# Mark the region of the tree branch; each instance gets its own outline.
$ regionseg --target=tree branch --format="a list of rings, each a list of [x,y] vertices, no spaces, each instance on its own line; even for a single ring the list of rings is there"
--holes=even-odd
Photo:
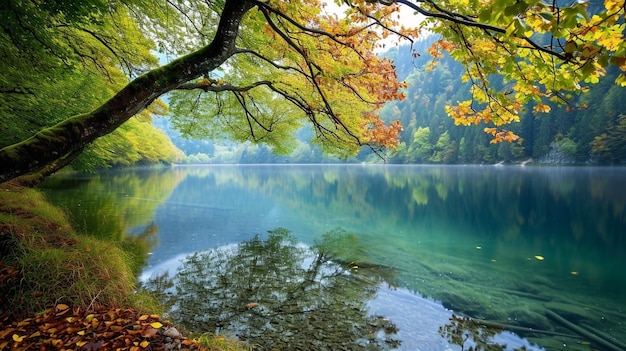
[[[271,86],[273,82],[267,81],[258,81],[246,86],[236,86],[229,84],[223,84],[219,85],[214,82],[210,80],[202,80],[197,82],[183,84],[174,89],[179,90],[194,90],[198,89],[207,92],[222,92],[226,91],[239,92],[243,92],[248,91],[256,87],[264,85]]]
[[[296,71],[301,74],[308,77],[308,74],[299,68],[296,67],[280,65],[271,60],[267,58],[255,51],[247,49],[239,49],[234,53],[237,54],[251,54],[264,61],[270,64],[276,68],[279,69],[288,70],[292,70]]]
[[[239,26],[243,17],[254,5],[250,0],[226,0],[214,39],[210,44],[190,54],[136,78],[109,100],[94,111],[70,118],[54,126],[45,129],[23,142],[9,146],[0,150],[0,183],[21,175],[38,170],[50,163],[81,148],[99,137],[111,132],[134,115],[142,111],[151,103],[160,96],[187,82],[219,67],[236,51],[235,42],[239,32]]]
[[[286,34],[279,29],[273,21],[268,11],[262,11],[268,23],[272,28],[280,36],[295,50],[302,56],[309,70],[310,76],[308,75],[313,86],[324,104],[325,108],[323,111],[334,124],[338,128],[340,128],[355,141],[358,145],[362,145],[360,140],[335,114],[331,106],[330,105],[326,96],[315,78],[314,66],[318,71],[322,72],[320,67],[311,62],[306,52],[295,44]],[[321,127],[318,121],[314,119],[311,120],[316,126]],[[337,137],[339,136],[335,133],[331,133]]]
[[[419,13],[427,17],[437,18],[464,26],[469,27],[478,28],[489,31],[504,34],[506,33],[506,29],[491,25],[475,21],[475,20],[467,16],[456,14],[441,8],[431,0],[424,0],[433,6],[438,12],[429,11],[407,0],[395,0],[397,3],[405,5]],[[544,52],[567,62],[565,55],[545,47],[542,47],[531,39],[525,36],[521,36],[520,38],[527,42],[531,47],[539,51]]]

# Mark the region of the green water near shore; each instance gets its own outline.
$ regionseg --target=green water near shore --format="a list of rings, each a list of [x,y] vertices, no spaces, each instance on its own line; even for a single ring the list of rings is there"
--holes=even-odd
[[[56,179],[47,185],[52,200],[74,212],[76,222],[86,228],[117,228],[118,233],[136,232],[153,223],[158,229],[158,243],[149,259],[148,272],[181,255],[242,242],[278,227],[288,228],[302,244],[311,245],[323,234],[338,228],[354,235],[359,250],[353,252],[357,260],[396,269],[392,283],[401,289],[427,298],[463,315],[518,327],[518,333],[547,349],[580,350],[622,348],[621,340],[626,339],[626,254],[626,186],[626,170],[618,168],[555,168],[452,166],[236,166],[180,167],[159,171],[142,170],[114,172],[89,177]],[[567,323],[581,327],[601,340],[596,340],[571,328]],[[524,333],[522,328],[532,328],[543,333]]]

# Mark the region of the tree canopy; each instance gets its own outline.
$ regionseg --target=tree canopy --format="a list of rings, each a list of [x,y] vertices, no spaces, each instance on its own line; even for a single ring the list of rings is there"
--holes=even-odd
[[[131,118],[161,111],[158,98],[169,92],[170,114],[174,125],[185,134],[194,137],[221,137],[265,143],[276,152],[287,152],[293,147],[293,133],[307,122],[315,128],[315,141],[326,151],[343,156],[355,154],[363,145],[378,151],[397,146],[400,122],[383,123],[376,111],[388,101],[403,99],[404,83],[398,81],[393,63],[377,54],[393,37],[411,42],[421,33],[433,33],[440,37],[428,51],[437,58],[446,51],[466,68],[462,78],[472,84],[471,99],[450,104],[446,112],[460,125],[484,123],[494,142],[517,139],[505,125],[518,121],[520,112],[531,101],[533,113],[550,110],[549,102],[566,104],[569,109],[584,107],[571,105],[572,94],[584,91],[602,78],[610,65],[620,69],[615,83],[626,86],[626,45],[624,41],[624,1],[607,0],[603,3],[524,0],[513,3],[503,0],[393,1],[379,0],[335,1],[341,12],[324,12],[324,2],[317,0],[225,0],[221,1],[93,0],[77,2],[64,0],[5,1],[0,4],[0,51],[5,64],[0,69],[0,91],[3,134],[11,132],[0,149],[0,182],[32,172],[52,172],[66,164],[96,139],[112,132]],[[404,27],[400,21],[407,9],[415,12],[415,26]],[[159,67],[153,54],[176,58]]]

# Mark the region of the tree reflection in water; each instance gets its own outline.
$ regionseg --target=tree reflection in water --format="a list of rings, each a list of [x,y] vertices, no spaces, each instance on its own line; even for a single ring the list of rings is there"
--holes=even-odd
[[[448,340],[452,344],[460,346],[462,351],[501,351],[508,350],[507,345],[503,344],[499,344],[493,341],[496,335],[504,330],[504,328],[499,328],[486,325],[480,321],[474,319],[452,315],[449,321],[446,325],[440,327],[439,330],[440,335]],[[520,348],[515,349],[515,351],[523,351],[527,350],[524,345]]]
[[[374,297],[379,285],[384,282],[391,282],[394,273],[392,269],[367,263],[364,257],[359,257],[358,237],[339,230],[326,234],[321,241],[311,248],[298,243],[288,230],[281,228],[269,232],[267,239],[263,240],[259,236],[236,245],[195,254],[187,257],[173,277],[161,276],[147,282],[146,289],[160,294],[170,307],[170,317],[189,331],[230,334],[249,342],[255,349],[308,350],[385,350],[397,348],[401,342],[394,337],[399,330],[388,318],[368,314],[367,302]]]

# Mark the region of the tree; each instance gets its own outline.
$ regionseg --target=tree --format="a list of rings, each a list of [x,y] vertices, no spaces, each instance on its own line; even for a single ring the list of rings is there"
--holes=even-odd
[[[450,136],[446,130],[445,132],[440,135],[436,143],[433,148],[433,154],[430,158],[430,161],[437,163],[448,163],[453,162],[456,157],[457,149],[456,143],[450,140]]]
[[[382,124],[375,110],[387,101],[404,98],[391,61],[378,57],[374,52],[386,45],[379,41],[392,35],[411,40],[419,30],[401,27],[395,16],[405,6],[427,17],[419,26],[442,36],[429,51],[438,57],[444,49],[467,68],[464,78],[472,83],[473,100],[462,101],[446,110],[459,124],[490,123],[486,131],[494,136],[494,142],[515,139],[515,135],[501,126],[517,121],[524,103],[534,100],[536,113],[548,111],[547,101],[568,103],[567,91],[585,91],[585,83],[594,84],[611,64],[623,70],[615,82],[626,86],[626,46],[623,39],[624,1],[606,0],[603,9],[590,8],[583,2],[562,6],[529,0],[515,2],[467,0],[442,3],[431,0],[416,2],[375,0],[335,1],[348,6],[343,17],[322,13],[320,0],[281,1],[229,0],[221,1],[143,0],[71,2],[66,0],[21,2],[14,0],[0,4],[3,52],[9,64],[3,67],[0,92],[15,116],[27,118],[31,111],[16,109],[12,98],[37,99],[35,82],[72,80],[76,71],[90,77],[110,77],[115,80],[133,79],[97,106],[84,106],[67,114],[61,107],[42,114],[55,124],[47,126],[28,139],[0,149],[0,182],[47,167],[54,171],[95,139],[107,134],[169,92],[177,90],[173,105],[178,127],[193,136],[222,136],[265,143],[284,153],[293,145],[292,133],[307,120],[317,132],[314,141],[330,152],[345,156],[356,153],[363,144],[378,150],[396,146],[400,123]],[[157,69],[147,50],[154,49],[180,57]],[[502,75],[505,86],[498,91],[490,81],[492,75]],[[21,84],[20,73],[32,73],[31,85]],[[102,94],[95,85],[83,90]]]
[[[412,142],[409,148],[409,154],[414,155],[415,159],[409,160],[412,162],[416,161],[423,162],[427,161],[432,155],[433,150],[433,146],[430,141],[431,132],[429,127],[419,127],[415,133],[414,133]]]
[[[626,115],[620,114],[616,123],[608,132],[595,137],[591,143],[592,154],[597,162],[605,164],[613,164],[623,162],[626,158]]]

